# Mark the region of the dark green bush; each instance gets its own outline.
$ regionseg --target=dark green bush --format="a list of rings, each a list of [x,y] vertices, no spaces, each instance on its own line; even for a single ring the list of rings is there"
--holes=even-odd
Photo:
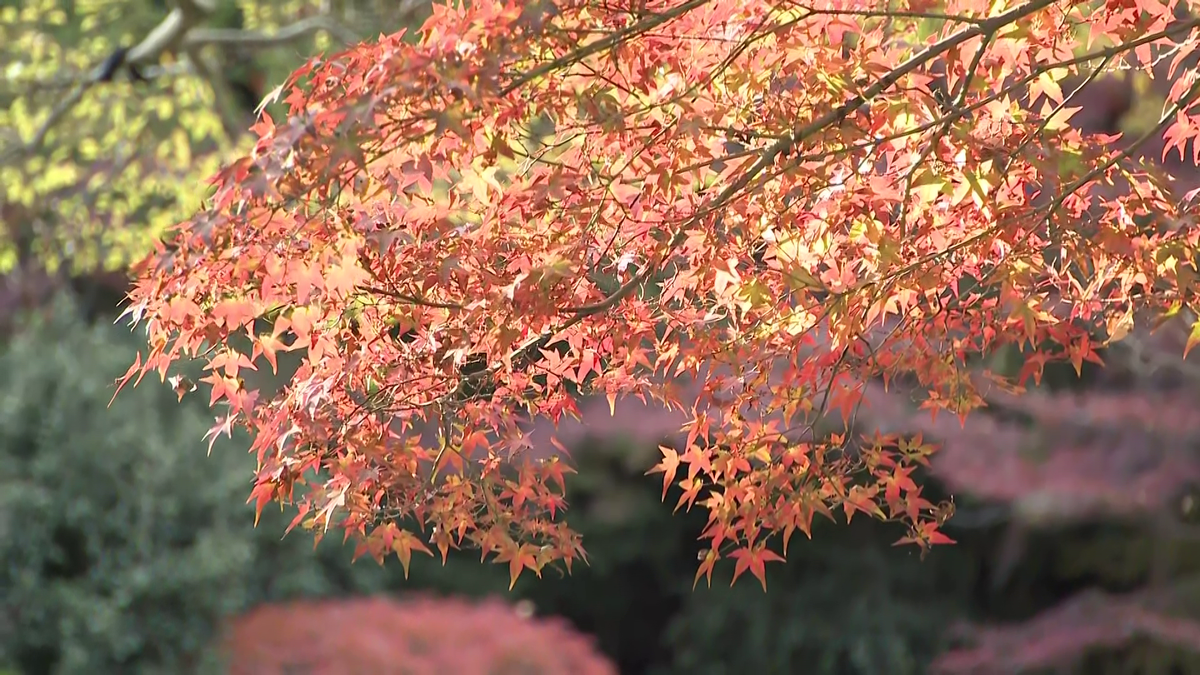
[[[945,644],[948,625],[965,614],[976,579],[967,548],[941,547],[923,561],[909,548],[893,548],[888,545],[897,535],[886,526],[860,517],[851,524],[815,523],[813,541],[798,535],[791,539],[786,564],[768,565],[768,593],[748,576],[730,588],[731,568],[714,576],[711,590],[702,582],[670,625],[665,641],[673,655],[672,672],[699,675],[721,675],[743,671],[758,673],[805,673],[809,675],[920,675]]]
[[[156,381],[123,391],[109,409],[114,379],[124,373],[142,340],[120,328],[82,323],[73,304],[61,300],[12,337],[0,352],[0,546],[0,661],[11,661],[25,674],[185,673],[212,669],[206,655],[219,618],[245,605],[241,578],[256,554],[244,501],[250,475],[246,456],[226,448],[207,457],[201,439],[212,419],[201,402],[178,404],[170,390]]]

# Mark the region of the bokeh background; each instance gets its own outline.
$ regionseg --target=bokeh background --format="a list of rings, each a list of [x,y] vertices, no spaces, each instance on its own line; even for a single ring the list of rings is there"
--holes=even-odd
[[[787,564],[769,567],[769,592],[751,581],[729,586],[729,567],[693,591],[702,515],[670,512],[676,496],[660,501],[661,479],[642,475],[654,463],[664,421],[655,409],[629,407],[615,423],[585,404],[597,423],[571,447],[579,472],[568,483],[571,522],[581,531],[592,562],[566,577],[523,575],[510,593],[506,569],[467,554],[416,560],[408,580],[397,563],[351,562],[352,549],[333,537],[315,548],[306,533],[281,536],[291,516],[269,508],[257,528],[247,499],[253,467],[246,437],[219,440],[210,456],[202,437],[213,419],[202,396],[177,397],[157,381],[124,392],[109,408],[114,383],[144,343],[117,319],[127,263],[200,203],[204,179],[249,143],[247,130],[261,101],[304,59],[352,40],[420,25],[429,10],[425,3],[376,0],[215,0],[188,53],[144,63],[145,83],[120,73],[109,82],[93,82],[98,67],[118,48],[137,45],[176,7],[165,0],[0,0],[0,533],[0,675],[68,675],[232,673],[620,673],[632,675],[719,675],[745,672],[825,675],[1078,672],[1102,675],[1200,675],[1200,362],[1180,358],[1187,333],[1171,325],[1152,335],[1136,335],[1105,353],[1107,369],[1052,370],[1032,399],[1000,401],[965,424],[915,414],[905,402],[874,392],[868,424],[931,436],[946,445],[925,480],[935,501],[953,496],[958,511],[945,528],[959,543],[920,559],[911,547],[893,548],[895,529],[867,520],[816,526],[812,541],[792,540]],[[1154,118],[1169,81],[1147,70],[1089,88],[1076,124],[1134,129]],[[1169,167],[1184,182],[1200,175],[1190,161]],[[1000,354],[998,366],[1019,367],[1019,354]]]

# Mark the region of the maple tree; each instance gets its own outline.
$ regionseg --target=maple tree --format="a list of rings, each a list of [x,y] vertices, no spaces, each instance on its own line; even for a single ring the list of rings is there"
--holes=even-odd
[[[486,0],[459,6],[436,5],[414,42],[397,33],[305,65],[283,87],[287,118],[260,117],[254,152],[222,169],[207,207],[140,266],[128,313],[148,331],[150,352],[132,365],[121,384],[156,370],[183,394],[196,386],[170,373],[173,363],[200,357],[219,417],[209,439],[242,424],[253,432],[260,466],[250,500],[297,502],[294,524],[322,535],[333,526],[378,560],[394,552],[407,570],[412,553],[472,546],[519,573],[583,558],[582,542],[563,520],[563,475],[571,470],[558,444],[534,444],[526,429],[533,418],[570,419],[584,393],[648,400],[686,413],[685,439],[650,470],[682,491],[676,508],[699,505],[710,513],[696,581],[724,557],[765,584],[765,563],[783,559],[790,536],[837,512],[902,522],[905,542],[922,547],[951,542],[940,530],[952,505],[929,503],[913,476],[936,447],[916,436],[859,430],[853,425],[869,384],[903,388],[930,411],[962,416],[982,404],[986,386],[1018,391],[1054,360],[1081,366],[1136,324],[1191,313],[1196,276],[1191,195],[1138,153],[1150,139],[1165,137],[1161,157],[1196,152],[1195,73],[1186,68],[1150,128],[1136,135],[1084,135],[1069,125],[1076,93],[1116,71],[1165,61],[1172,73],[1192,63],[1197,25],[1186,2],[1170,6],[1151,0],[988,2],[752,2],[721,0],[512,3]],[[282,390],[262,390],[247,373],[276,365],[284,350],[304,356]],[[1010,347],[1024,351],[1022,367],[1010,376],[980,366],[978,357]],[[673,382],[687,376],[701,382],[697,396],[682,397]]]

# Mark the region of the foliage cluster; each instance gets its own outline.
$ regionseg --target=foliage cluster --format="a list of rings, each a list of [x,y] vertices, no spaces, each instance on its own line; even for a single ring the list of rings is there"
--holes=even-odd
[[[150,2],[94,3],[79,8],[50,0],[5,5],[0,18],[0,42],[5,69],[0,99],[0,127],[6,131],[0,142],[0,183],[3,187],[6,231],[3,268],[10,269],[20,258],[39,259],[53,265],[69,263],[79,268],[120,269],[141,255],[166,228],[196,206],[207,193],[205,181],[229,156],[230,148],[210,91],[200,76],[177,67],[173,76],[142,83],[120,78],[103,86],[83,87],[87,78],[112,51],[136,41],[160,20],[164,11]]]
[[[26,317],[26,327],[5,343],[0,359],[0,492],[0,660],[9,660],[28,675],[104,673],[184,673],[205,667],[204,656],[220,619],[244,605],[242,578],[255,553],[241,496],[247,475],[244,458],[228,453],[206,457],[195,435],[204,432],[206,417],[196,406],[180,406],[163,388],[147,388],[106,410],[107,379],[137,347],[138,337],[106,326],[86,326],[67,302],[42,309],[43,317]]]
[[[523,617],[509,604],[497,601],[470,604],[457,600],[409,598],[401,602],[377,598],[296,603],[261,607],[233,621],[227,646],[231,675],[282,675],[299,671],[319,675],[362,673],[497,675],[616,675],[616,668],[581,635],[556,621]]]

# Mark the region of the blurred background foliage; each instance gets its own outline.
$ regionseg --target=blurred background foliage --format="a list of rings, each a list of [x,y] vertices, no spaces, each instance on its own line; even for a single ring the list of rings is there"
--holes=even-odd
[[[138,68],[145,82],[120,69],[109,82],[92,82],[105,60],[119,48],[133,48],[166,19],[172,6],[165,0],[0,0],[0,218],[8,230],[0,248],[0,271],[10,270],[23,258],[33,258],[53,268],[67,261],[74,271],[99,269],[118,270],[140,257],[164,230],[192,214],[207,194],[207,180],[226,162],[250,147],[249,127],[263,97],[309,56],[345,48],[346,42],[419,24],[428,13],[427,2],[378,0],[200,0],[213,6],[192,30],[209,35],[195,50],[166,50]],[[273,41],[283,27],[313,26],[292,39]],[[218,41],[220,31],[241,31],[242,40]]]
[[[281,537],[291,515],[268,509],[257,529],[246,501],[253,467],[246,438],[222,439],[208,456],[202,437],[213,419],[201,396],[177,398],[156,381],[125,392],[107,409],[113,385],[144,341],[112,323],[122,281],[94,276],[97,270],[119,270],[167,227],[190,213],[205,194],[204,179],[247,144],[254,107],[306,57],[341,46],[333,34],[369,37],[423,21],[423,4],[377,0],[219,0],[200,28],[252,31],[267,37],[296,22],[323,16],[338,27],[265,48],[204,48],[198,56],[163,55],[151,65],[159,76],[137,83],[125,75],[86,90],[43,135],[41,130],[56,109],[119,46],[131,47],[162,22],[172,7],[164,0],[0,0],[0,225],[0,453],[0,675],[219,673],[232,619],[264,606],[285,607],[292,601],[419,593],[477,599],[492,596],[571,622],[629,675],[799,673],[822,675],[929,673],[940,655],[981,642],[971,625],[1010,627],[1008,647],[984,654],[978,672],[1015,672],[1004,660],[1051,637],[1077,673],[1200,675],[1194,653],[1167,638],[1191,635],[1182,621],[1158,633],[1111,621],[1117,632],[1089,632],[1087,621],[1105,615],[1088,605],[1076,613],[1054,614],[1083,593],[1122,594],[1142,589],[1163,575],[1161,549],[1170,548],[1168,577],[1186,579],[1200,573],[1197,541],[1101,514],[1026,522],[1033,499],[1016,506],[973,498],[970,484],[955,490],[959,512],[947,529],[960,542],[921,561],[909,550],[890,547],[896,531],[871,521],[817,525],[813,541],[793,540],[787,564],[769,567],[769,593],[748,582],[730,588],[728,567],[693,591],[701,514],[670,513],[675,494],[661,501],[659,479],[642,475],[655,453],[653,445],[606,438],[572,450],[580,470],[568,483],[571,522],[582,532],[592,563],[568,576],[522,577],[510,594],[506,569],[454,554],[446,566],[419,558],[406,582],[398,565],[350,561],[351,551],[332,538],[314,549],[304,532]],[[1113,383],[1060,371],[1047,376],[1053,387],[1103,388]],[[1176,617],[1200,610],[1196,588],[1171,586],[1185,605]],[[42,285],[34,300],[8,289],[32,278]],[[932,501],[948,496],[937,476],[926,476]],[[1195,498],[1180,501],[1183,519],[1197,520]],[[504,633],[512,619],[499,616],[488,630]]]
[[[169,672],[202,656],[221,618],[245,605],[243,585],[236,581],[256,556],[242,510],[248,466],[236,452],[221,452],[207,458],[197,442],[206,430],[204,411],[193,405],[178,405],[164,388],[142,386],[107,409],[109,378],[138,346],[138,337],[103,325],[81,326],[72,303],[59,301],[7,343],[0,361],[0,459],[6,468],[0,483],[0,600],[5,608],[3,653],[25,673]]]
[[[616,675],[615,665],[595,648],[594,641],[579,633],[561,619],[533,617],[520,608],[495,599],[479,602],[443,598],[411,597],[400,600],[378,597],[342,600],[302,601],[260,607],[236,620],[224,645],[231,675],[287,675],[291,673],[403,673],[415,675],[506,675]]]

